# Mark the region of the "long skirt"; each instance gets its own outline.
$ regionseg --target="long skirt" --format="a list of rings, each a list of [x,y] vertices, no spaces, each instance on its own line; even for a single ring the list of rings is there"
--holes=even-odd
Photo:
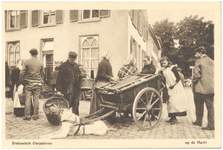
[[[168,89],[169,96],[169,100],[167,102],[167,108],[169,115],[169,117],[171,113],[176,115],[177,116],[185,116],[186,114],[187,109],[188,111],[188,107],[187,100],[184,88],[182,84],[182,82],[178,82],[173,89]]]
[[[91,96],[90,110],[89,114],[91,114],[99,110],[100,110],[99,103],[100,105],[100,98],[97,93],[96,90],[93,90],[92,97]],[[97,82],[95,86],[98,87],[96,86],[100,86],[107,83],[105,82]]]

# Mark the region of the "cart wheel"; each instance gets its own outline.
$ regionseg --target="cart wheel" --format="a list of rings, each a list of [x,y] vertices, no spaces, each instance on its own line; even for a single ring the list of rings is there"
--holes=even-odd
[[[142,89],[137,95],[135,98],[132,111],[134,121],[139,128],[143,130],[151,129],[158,125],[158,124],[160,121],[161,116],[162,112],[162,107],[163,101],[159,93],[156,89],[149,87]]]

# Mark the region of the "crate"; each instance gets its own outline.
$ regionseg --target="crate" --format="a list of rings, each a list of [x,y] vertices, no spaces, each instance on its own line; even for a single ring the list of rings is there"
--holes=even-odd
[[[12,108],[14,109],[14,115],[17,117],[21,117],[25,116],[25,105],[21,105],[23,106],[17,107]],[[30,112],[31,111],[30,113],[31,117],[34,113],[34,107],[32,103],[31,106]]]
[[[25,116],[24,109],[25,111],[25,106],[20,106],[22,107],[18,107],[14,108],[14,115],[17,117],[21,117]]]

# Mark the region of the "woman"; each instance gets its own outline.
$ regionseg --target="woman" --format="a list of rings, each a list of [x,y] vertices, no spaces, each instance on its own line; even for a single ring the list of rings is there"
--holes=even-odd
[[[133,54],[129,54],[127,58],[124,62],[124,64],[120,69],[118,73],[118,77],[121,78],[123,78],[127,76],[138,72],[138,70],[136,66],[135,67],[136,60],[135,56]]]
[[[169,101],[168,99],[167,104],[168,116],[171,118],[166,122],[168,122],[172,125],[176,124],[177,123],[177,119],[176,116],[185,116],[187,115],[186,110],[187,112],[187,103],[186,96],[181,80],[180,82],[180,77],[176,67],[172,65],[172,64],[168,57],[165,56],[161,58],[160,62],[163,69],[161,73],[162,73],[165,79],[165,81],[169,97]]]
[[[110,53],[108,52],[104,52],[101,57],[102,59],[103,60],[99,63],[98,68],[97,75],[95,81],[96,82],[95,86],[99,86],[111,81],[114,80],[112,71],[112,67],[109,61],[110,59]],[[98,107],[99,101],[100,100],[97,96],[97,95],[96,91],[93,91],[93,96],[91,100],[90,109],[90,114],[91,114],[99,110],[99,105]]]
[[[17,62],[16,67],[12,70],[11,75],[12,89],[12,100],[14,100],[14,94],[18,87],[21,83],[20,82],[19,78],[20,74],[20,70],[22,69],[23,61],[20,59],[18,59]],[[16,89],[14,89],[15,87]]]
[[[144,63],[144,67],[142,69],[141,73],[144,74],[155,74],[156,70],[155,66],[152,64],[152,60],[150,64],[150,57],[149,56],[145,56],[143,61]]]

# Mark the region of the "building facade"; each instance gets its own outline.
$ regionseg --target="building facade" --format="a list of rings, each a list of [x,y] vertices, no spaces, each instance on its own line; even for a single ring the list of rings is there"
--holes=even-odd
[[[7,10],[5,13],[5,58],[9,66],[15,65],[17,59],[22,59],[24,60],[30,58],[29,50],[32,48],[36,48],[39,52],[38,57],[43,61],[43,65],[45,69],[46,79],[50,80],[50,75],[56,66],[67,60],[69,50],[70,51],[74,51],[78,53],[77,63],[82,65],[86,72],[90,77],[95,78],[97,71],[98,63],[101,61],[100,56],[103,52],[108,51],[111,53],[111,58],[110,62],[112,66],[114,76],[116,77],[119,70],[128,54],[133,53],[136,57],[138,70],[141,70],[143,66],[143,57],[146,55],[152,56],[155,63],[154,65],[158,67],[159,57],[159,53],[161,50],[160,42],[154,34],[151,27],[148,24],[147,16],[145,10]]]

